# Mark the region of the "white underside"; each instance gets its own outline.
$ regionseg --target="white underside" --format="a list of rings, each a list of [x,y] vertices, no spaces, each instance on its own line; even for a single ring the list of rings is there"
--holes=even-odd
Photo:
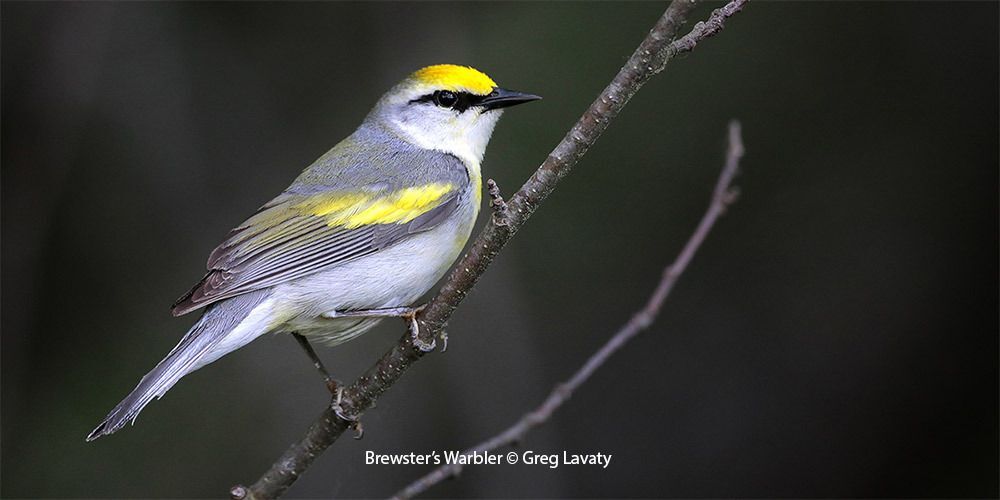
[[[276,300],[268,298],[255,307],[235,328],[227,333],[208,349],[203,356],[197,358],[190,368],[183,373],[189,373],[215,361],[223,356],[244,346],[269,330]],[[169,386],[162,391],[168,390]]]
[[[473,182],[462,196],[457,213],[434,229],[413,235],[387,248],[294,281],[275,286],[266,300],[257,305],[243,321],[217,341],[176,377],[180,377],[212,362],[269,332],[297,333],[319,343],[335,345],[351,340],[375,326],[380,318],[327,318],[339,312],[411,306],[443,276],[460,254],[471,233],[478,213],[478,199],[473,190],[477,188]]]
[[[356,310],[410,306],[435,285],[456,260],[469,237],[478,211],[474,196],[466,193],[458,213],[432,230],[411,236],[385,249],[295,281],[276,286],[271,296],[275,301],[275,311],[284,321],[274,330],[299,333],[310,339],[333,345],[345,342],[363,333],[378,323],[379,319],[367,318],[325,318],[321,315]]]

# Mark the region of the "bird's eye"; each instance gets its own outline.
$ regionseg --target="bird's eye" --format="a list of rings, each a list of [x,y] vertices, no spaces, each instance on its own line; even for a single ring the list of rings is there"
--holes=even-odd
[[[453,108],[458,101],[458,97],[455,93],[445,90],[440,91],[436,91],[434,94],[434,101],[438,106],[446,108]]]

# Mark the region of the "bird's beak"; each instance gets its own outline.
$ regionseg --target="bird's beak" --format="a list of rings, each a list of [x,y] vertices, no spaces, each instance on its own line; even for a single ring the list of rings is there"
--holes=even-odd
[[[492,92],[480,100],[478,104],[486,110],[498,109],[512,106],[536,100],[543,99],[539,96],[500,88],[495,88]]]

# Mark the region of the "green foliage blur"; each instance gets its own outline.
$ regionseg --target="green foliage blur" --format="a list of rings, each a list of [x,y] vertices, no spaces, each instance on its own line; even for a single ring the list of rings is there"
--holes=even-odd
[[[723,158],[726,122],[741,119],[747,148],[739,201],[718,224],[653,327],[608,363],[549,423],[531,434],[519,449],[548,453],[611,453],[610,467],[479,466],[431,491],[431,497],[988,497],[997,495],[998,391],[998,4],[994,2],[757,2],[643,89],[503,254],[452,320],[449,350],[420,362],[364,418],[366,438],[339,442],[288,492],[291,497],[385,497],[427,471],[427,467],[364,465],[364,453],[424,453],[465,448],[500,430],[538,403],[640,306],[701,215]],[[353,130],[382,92],[417,67],[444,62],[476,66],[505,86],[542,95],[544,101],[508,111],[494,135],[483,168],[509,194],[523,182],[618,69],[665,8],[665,3],[24,3],[2,2],[2,497],[221,497],[232,484],[253,481],[302,432],[328,401],[325,388],[291,338],[268,336],[188,377],[121,433],[86,444],[87,433],[177,341],[196,317],[171,318],[167,306],[203,274],[204,259],[228,230],[285,187],[300,170]],[[363,338],[321,354],[339,379],[351,381],[399,337],[403,324],[389,321]],[[701,6],[694,17],[705,18],[714,4]]]

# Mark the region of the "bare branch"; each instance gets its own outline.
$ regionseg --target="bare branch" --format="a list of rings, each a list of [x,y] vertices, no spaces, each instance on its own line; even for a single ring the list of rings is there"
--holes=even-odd
[[[578,369],[568,381],[557,385],[539,407],[525,415],[513,425],[497,435],[463,452],[464,455],[493,450],[520,442],[530,430],[548,421],[553,413],[567,401],[577,389],[581,387],[608,358],[634,337],[652,324],[677,280],[684,271],[720,215],[736,200],[735,191],[730,186],[738,170],[739,163],[744,151],[738,122],[734,121],[729,124],[729,143],[726,161],[715,188],[709,207],[692,235],[674,262],[665,268],[659,283],[645,305]],[[419,495],[447,478],[456,476],[464,469],[462,464],[454,463],[439,466],[394,495],[393,499],[407,499]]]
[[[694,0],[674,0],[623,67],[536,171],[507,203],[506,225],[487,224],[418,319],[420,328],[419,343],[429,345],[444,332],[447,321],[502,248],[553,190],[561,179],[566,176],[631,98],[651,76],[662,71],[677,54],[691,50],[696,43],[718,32],[724,20],[739,11],[749,0],[734,0],[713,12],[708,23],[699,23],[690,34],[672,43],[679,28],[698,2]],[[291,446],[250,488],[237,486],[230,492],[236,500],[279,498],[312,463],[315,457],[335,441],[353,422],[340,417],[329,406],[310,427],[303,438]],[[406,332],[397,344],[345,390],[340,403],[341,414],[355,419],[368,409],[425,352],[414,346],[413,336]]]

